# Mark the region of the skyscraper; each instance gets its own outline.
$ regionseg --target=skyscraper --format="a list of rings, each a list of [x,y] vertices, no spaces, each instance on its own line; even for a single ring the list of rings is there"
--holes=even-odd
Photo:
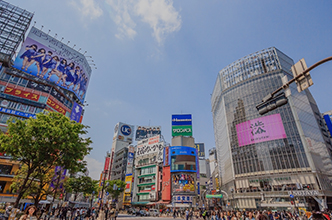
[[[265,96],[281,86],[283,76],[287,76],[288,80],[293,77],[290,69],[293,64],[293,60],[277,49],[272,47],[246,56],[232,63],[221,70],[218,74],[211,100],[219,173],[222,179],[222,189],[229,193],[224,198],[235,208],[292,207],[290,195],[294,195],[295,204],[315,208],[328,206],[332,193],[331,179],[332,175],[331,145],[325,142],[319,126],[320,114],[317,106],[309,90],[298,93],[295,84],[290,86],[291,94],[288,98],[288,104],[278,108],[263,116],[259,115],[255,107]]]

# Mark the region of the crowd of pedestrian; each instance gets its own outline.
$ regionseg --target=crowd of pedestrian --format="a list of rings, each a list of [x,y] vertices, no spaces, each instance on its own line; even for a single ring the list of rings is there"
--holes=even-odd
[[[197,210],[189,209],[185,209],[177,210],[179,209],[170,210],[168,209],[161,212],[165,214],[164,215],[168,216],[172,215],[174,219],[177,218],[183,218],[187,220],[199,219],[208,220],[312,220],[310,219],[331,220],[332,218],[332,212],[328,210],[322,212],[320,211],[307,212],[301,211],[303,212],[298,213],[294,211],[285,211],[287,210],[279,211],[273,211],[269,210],[259,211],[224,211],[220,209],[213,209],[209,210],[203,209],[195,209]]]

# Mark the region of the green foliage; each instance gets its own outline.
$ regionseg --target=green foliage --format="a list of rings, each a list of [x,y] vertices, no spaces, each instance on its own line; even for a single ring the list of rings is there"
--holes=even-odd
[[[82,192],[86,197],[86,195],[90,195],[94,192],[97,192],[98,190],[98,180],[92,180],[91,177],[85,176],[81,176],[77,178],[76,177],[72,177],[67,180],[65,186],[66,191],[69,192],[76,194],[75,197],[75,201],[76,199],[77,193],[78,193]]]
[[[6,134],[0,134],[0,152],[5,152],[14,160],[18,160],[22,166],[26,165],[26,175],[22,182],[22,184],[18,190],[19,194],[15,203],[16,208],[20,199],[28,189],[37,176],[32,174],[35,172],[41,172],[45,168],[59,166],[72,172],[76,172],[84,169],[86,165],[84,158],[91,150],[89,146],[92,142],[89,138],[84,137],[87,133],[88,127],[70,120],[68,117],[56,112],[51,112],[46,114],[40,113],[36,115],[36,119],[30,118],[26,120],[19,120],[12,118],[8,121],[8,130]]]
[[[109,192],[112,197],[113,198],[117,199],[120,194],[124,191],[126,184],[124,181],[118,180],[112,180],[110,181],[106,181],[105,190],[107,192]],[[117,187],[116,191],[115,189],[114,191],[114,185],[118,186]]]

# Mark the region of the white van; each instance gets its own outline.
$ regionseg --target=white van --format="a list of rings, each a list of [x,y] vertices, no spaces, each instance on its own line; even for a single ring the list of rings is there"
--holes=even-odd
[[[160,216],[160,212],[156,209],[151,209],[149,210],[150,216]]]

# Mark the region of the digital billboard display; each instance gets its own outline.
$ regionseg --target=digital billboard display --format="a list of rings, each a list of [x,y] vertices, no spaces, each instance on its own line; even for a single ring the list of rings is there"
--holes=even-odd
[[[177,174],[172,174],[172,191],[178,193],[195,193],[195,174],[193,173],[175,173]]]
[[[274,114],[267,116],[261,117],[244,122],[236,125],[236,129],[238,138],[239,146],[245,146],[251,144],[257,143],[274,140],[287,138],[284,128],[282,120],[280,114]]]
[[[170,157],[171,171],[174,172],[196,172],[197,170],[197,149],[191,147],[181,146],[174,146],[170,147]]]
[[[148,138],[159,135],[161,135],[161,127],[159,126],[138,126],[136,130],[135,139],[137,141]]]
[[[49,35],[34,27],[32,27],[17,56],[14,62],[14,67],[34,76],[42,78],[54,83],[63,88],[75,93],[79,100],[83,103],[84,101],[91,74],[91,68],[84,55],[73,49],[60,41],[57,40]]]

